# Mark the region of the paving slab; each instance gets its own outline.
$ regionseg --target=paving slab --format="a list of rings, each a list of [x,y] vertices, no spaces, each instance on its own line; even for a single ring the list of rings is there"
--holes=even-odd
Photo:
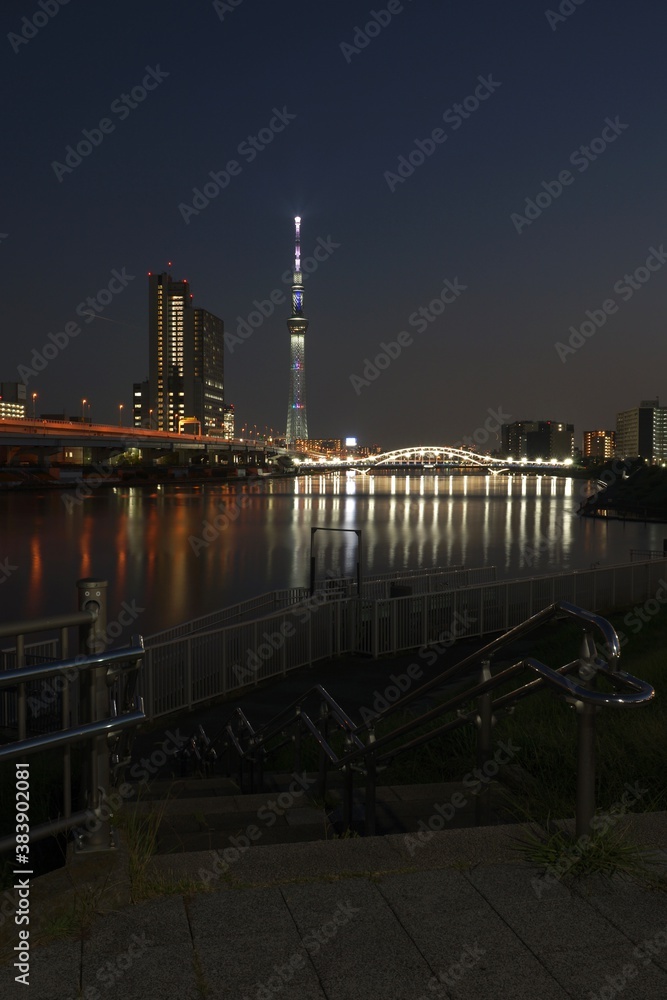
[[[544,1000],[567,1000],[568,995],[532,952],[462,873],[451,870],[384,876],[379,883],[379,891],[385,896],[397,919],[420,948],[427,961],[436,971],[438,979],[453,997],[471,999],[505,996],[530,1000],[537,996]]]
[[[280,890],[271,888],[248,890],[242,893],[213,893],[196,897],[189,902],[188,909],[194,944],[201,974],[200,985],[207,1000],[228,1000],[233,997],[256,997],[263,986],[266,996],[285,990],[287,996],[297,997],[301,1000],[327,1000],[292,917]]]
[[[31,949],[29,981],[28,988],[16,982],[15,977],[20,972],[11,965],[0,967],[0,994],[7,1000],[22,997],[28,997],[32,1000],[78,1000],[79,994],[81,957],[82,945],[80,941],[58,941],[44,947]]]
[[[177,896],[158,898],[108,915],[96,922],[88,939],[84,941],[81,978],[84,998],[88,989],[92,1000],[100,1000],[104,995],[121,997],[125,1000],[161,1000],[172,995],[182,1000],[202,1000],[197,985],[193,946],[188,919],[183,899]]]
[[[588,880],[575,891],[610,923],[635,944],[630,950],[633,956],[627,959],[642,967],[651,962],[667,972],[667,891],[648,888],[628,879],[616,876],[612,879],[602,879]]]
[[[414,1000],[433,974],[433,970],[425,960],[419,948],[395,917],[382,894],[374,882],[345,879],[333,884],[285,886],[282,891],[292,917],[327,997],[338,1000],[366,1000],[370,997],[390,998],[394,1000]]]
[[[487,901],[515,932],[534,952],[544,956],[552,952],[586,949],[593,951],[602,941],[607,945],[622,948],[628,945],[628,938],[610,923],[587,901],[570,891],[564,883],[556,880],[536,887],[535,872],[532,866],[520,867],[516,865],[499,864],[491,866],[478,866],[465,875]]]

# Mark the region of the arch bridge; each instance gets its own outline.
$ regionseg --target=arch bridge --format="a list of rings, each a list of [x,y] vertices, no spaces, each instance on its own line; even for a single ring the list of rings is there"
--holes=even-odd
[[[452,467],[474,467],[486,469],[495,474],[508,469],[509,463],[504,459],[481,455],[475,452],[451,446],[418,446],[393,450],[363,459],[364,472],[383,466],[391,466],[432,468],[445,466]]]

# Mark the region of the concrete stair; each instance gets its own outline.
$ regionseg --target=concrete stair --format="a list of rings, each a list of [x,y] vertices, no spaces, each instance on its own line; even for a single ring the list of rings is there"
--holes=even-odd
[[[128,807],[141,815],[159,817],[157,853],[164,854],[221,849],[228,846],[233,838],[244,836],[263,844],[285,844],[336,839],[343,834],[342,790],[339,775],[332,775],[324,803],[318,797],[317,774],[266,774],[264,792],[243,795],[232,778],[215,775],[155,781],[137,787],[137,796]],[[445,830],[476,826],[481,803],[471,789],[460,782],[446,782],[434,784],[379,786],[376,793],[376,834],[380,836]],[[486,785],[488,800],[487,824],[505,823],[512,820],[504,807],[504,789],[497,781]],[[363,837],[365,826],[365,788],[355,787],[351,834]]]

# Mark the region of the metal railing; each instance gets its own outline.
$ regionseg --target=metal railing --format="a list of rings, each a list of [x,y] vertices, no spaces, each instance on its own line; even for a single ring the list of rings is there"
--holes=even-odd
[[[198,632],[169,641],[148,643],[142,691],[150,720],[177,711],[188,711],[197,705],[306,666],[347,653],[383,657],[419,647],[462,639],[480,638],[509,630],[547,605],[566,600],[603,614],[654,597],[667,571],[667,559],[511,580],[504,580],[413,596],[377,599],[332,598],[326,590],[265,618]]]
[[[295,587],[266,593],[239,603],[180,624],[145,637],[146,645],[162,643],[198,632],[209,630],[215,627],[237,622],[248,615],[258,612],[268,613],[297,603],[305,598],[309,592],[307,588]]]
[[[268,752],[291,742],[294,746],[296,770],[301,770],[302,738],[311,737],[320,749],[320,796],[325,795],[328,770],[335,769],[344,775],[343,818],[345,829],[351,825],[355,773],[364,777],[366,794],[365,833],[375,833],[375,804],[378,770],[398,756],[468,724],[477,730],[477,758],[480,766],[487,762],[490,753],[492,729],[498,713],[512,708],[519,700],[549,688],[577,710],[578,716],[578,758],[576,804],[576,836],[589,832],[595,812],[595,714],[601,706],[638,706],[651,702],[655,693],[651,685],[619,670],[620,644],[615,631],[607,620],[562,600],[539,612],[429,682],[408,693],[381,712],[374,712],[374,721],[356,724],[321,685],[316,685],[257,731],[239,707],[225,726],[225,749],[238,762],[240,787],[244,789],[244,764],[248,771],[250,790],[261,783]],[[530,656],[492,675],[491,658],[508,645],[552,619],[565,617],[581,625],[582,645],[578,658],[555,669]],[[376,736],[376,728],[392,714],[444,684],[469,681],[471,667],[479,668],[479,678],[444,702],[384,735]],[[494,689],[514,681],[527,671],[533,678],[492,701]],[[332,725],[343,736],[344,749],[341,753],[332,746]],[[417,732],[429,723],[437,723],[456,712],[455,716],[425,733]],[[603,656],[599,656],[593,636],[595,630],[601,635]],[[605,678],[611,691],[597,690],[598,679]],[[466,711],[463,706],[476,699],[476,709]],[[277,736],[282,740],[278,747],[268,747]],[[318,714],[308,710],[310,701],[316,703]]]
[[[85,850],[107,849],[112,846],[111,811],[103,809],[108,792],[130,760],[130,735],[139,722],[146,720],[141,699],[135,690],[145,654],[141,637],[134,638],[132,648],[106,652],[106,582],[83,580],[78,582],[79,611],[71,614],[14,623],[0,627],[0,638],[12,636],[16,643],[3,662],[11,667],[0,671],[0,695],[5,711],[0,762],[23,762],[34,753],[62,750],[62,798],[56,818],[30,825],[31,843],[76,827],[83,827],[79,845]],[[59,630],[59,638],[47,641],[47,652],[54,655],[45,662],[28,663],[26,635]],[[83,754],[81,774],[76,775],[82,789],[81,801],[73,805],[73,776],[72,747],[87,743],[88,752]],[[51,707],[48,727],[34,725],[37,708],[46,701]],[[69,657],[69,629],[78,626],[80,655]],[[14,848],[16,835],[0,838],[0,852]]]

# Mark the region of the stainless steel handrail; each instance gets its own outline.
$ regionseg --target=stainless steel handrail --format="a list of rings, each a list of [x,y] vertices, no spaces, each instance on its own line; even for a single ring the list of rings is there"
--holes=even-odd
[[[615,629],[606,619],[563,601],[552,604],[415,690],[406,694],[383,711],[374,714],[373,724],[355,724],[319,683],[295,700],[267,724],[255,731],[240,708],[235,714],[251,734],[248,747],[244,750],[233,732],[233,717],[227,722],[226,731],[239,755],[249,757],[288,725],[304,726],[316,740],[331,765],[347,773],[346,794],[352,795],[351,769],[365,770],[367,777],[367,801],[374,801],[376,766],[380,763],[425,743],[446,732],[474,721],[480,728],[480,745],[490,746],[490,731],[493,721],[489,699],[491,692],[527,668],[537,674],[537,678],[502,696],[495,703],[496,710],[504,709],[548,686],[579,709],[579,771],[577,797],[577,834],[588,831],[595,811],[594,790],[594,712],[601,706],[636,706],[649,703],[656,695],[651,685],[618,669],[620,645]],[[581,655],[578,659],[555,669],[532,657],[524,658],[492,677],[488,668],[491,655],[549,621],[562,616],[576,620],[583,627],[584,641]],[[409,703],[458,676],[469,675],[472,665],[487,664],[481,681],[457,693],[446,701],[376,740],[374,731],[377,724]],[[320,730],[302,708],[313,695],[319,696],[331,711],[329,716],[345,734],[347,751],[339,756]],[[427,723],[453,711],[473,699],[488,700],[484,721],[481,713],[463,715],[392,749],[388,748]],[[603,674],[616,690],[612,692],[599,691],[584,682]],[[591,633],[592,628],[602,633],[607,661],[597,656]],[[374,832],[374,821],[366,810],[367,832]],[[363,743],[358,734],[364,729],[368,731],[368,744]],[[578,669],[581,683],[566,676]],[[351,802],[346,802],[346,815],[351,815]]]
[[[31,826],[29,839],[33,842],[100,816],[101,804],[111,779],[111,755],[109,742],[114,736],[118,737],[114,751],[115,769],[123,765],[116,751],[127,738],[127,732],[146,719],[142,698],[135,693],[136,679],[145,655],[142,638],[138,636],[133,638],[133,646],[117,650],[0,672],[0,690],[16,686],[23,695],[18,728],[19,738],[0,746],[0,763],[23,758],[40,751],[62,748],[63,754],[63,815],[57,819]],[[27,683],[65,674],[68,682],[62,692],[62,728],[29,738],[25,738],[25,689]],[[73,812],[71,798],[70,746],[87,740],[90,748],[87,764],[88,787],[92,789],[86,809]],[[69,716],[69,685],[77,683],[85,677],[88,682],[85,703],[89,718],[72,726]],[[100,821],[85,847],[105,849],[111,844],[110,813]],[[96,615],[87,612],[77,615],[59,616],[70,624],[73,618],[79,623],[88,624],[95,621]],[[42,619],[35,623],[21,623],[25,632],[43,630],[45,621],[51,622],[57,619]],[[0,840],[0,852],[12,849],[15,845],[15,837],[5,837]],[[10,634],[17,634],[14,623]]]

